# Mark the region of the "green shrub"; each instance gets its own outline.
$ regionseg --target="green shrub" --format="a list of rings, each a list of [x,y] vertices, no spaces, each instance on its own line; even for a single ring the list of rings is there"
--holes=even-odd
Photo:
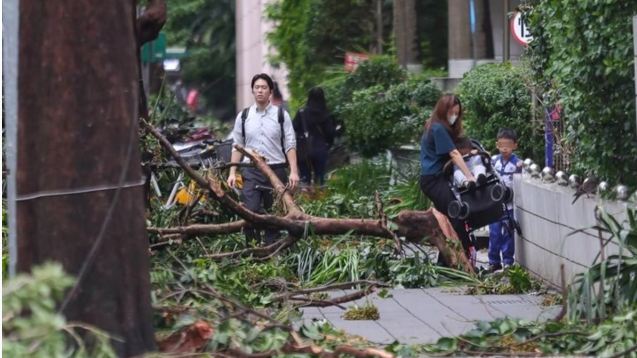
[[[418,76],[403,83],[393,86],[386,90],[380,85],[374,86],[361,91],[355,92],[352,102],[344,106],[341,115],[345,124],[347,143],[350,148],[361,153],[365,157],[372,157],[385,150],[418,140],[422,134],[422,126],[431,113],[432,108],[440,95],[440,91],[434,82],[424,81]]]
[[[74,284],[75,280],[64,272],[61,265],[57,263],[47,263],[41,266],[34,267],[30,275],[22,273],[10,280],[3,280],[2,295],[3,336],[2,343],[2,354],[8,357],[33,357],[38,358],[55,357],[87,358],[92,357],[109,358],[117,356],[110,346],[109,339],[106,333],[82,323],[68,322],[62,314],[56,312],[57,306],[64,297],[65,291]],[[89,341],[93,345],[89,352],[88,346]]]
[[[374,86],[379,86],[386,89],[393,85],[403,83],[408,77],[407,71],[401,68],[394,57],[386,56],[373,56],[368,60],[364,61],[360,64],[355,72],[349,73],[344,72],[341,64],[325,69],[323,82],[317,85],[324,89],[328,108],[339,118],[345,106],[351,103],[355,92],[367,89]],[[305,103],[307,96],[307,90],[305,96],[300,102]]]
[[[543,123],[531,121],[531,96],[525,85],[526,69],[522,67],[512,67],[508,64],[486,64],[474,68],[466,74],[456,90],[464,107],[464,123],[466,132],[469,136],[478,140],[489,150],[496,154],[495,142],[498,130],[503,127],[514,128],[519,138],[519,148],[516,155],[524,158],[531,157],[538,163],[543,162],[544,139],[541,132]]]
[[[392,85],[398,84],[404,82],[408,77],[407,73],[398,63],[394,57],[386,56],[373,56],[368,60],[361,62],[356,71],[350,74],[344,82],[340,92],[341,101],[346,103],[352,100],[355,92],[375,86],[379,86],[383,89],[387,89]]]
[[[637,148],[635,144],[635,114],[632,29],[631,22],[633,15],[637,14],[637,2],[622,0],[534,0],[526,2],[533,7],[528,8],[529,27],[533,32],[534,38],[527,53],[534,68],[535,79],[540,84],[553,84],[549,92],[563,107],[563,117],[566,123],[564,140],[574,147],[573,168],[582,175],[594,170],[601,177],[631,185],[637,184]]]

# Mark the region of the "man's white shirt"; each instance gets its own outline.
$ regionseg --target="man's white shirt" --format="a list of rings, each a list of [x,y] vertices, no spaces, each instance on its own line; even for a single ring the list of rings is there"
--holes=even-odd
[[[281,127],[278,121],[278,115],[279,107],[269,104],[263,111],[259,111],[255,103],[249,109],[245,123],[245,142],[242,133],[242,124],[241,111],[237,115],[233,132],[233,140],[245,148],[250,149],[265,157],[268,164],[281,164],[287,162],[281,144]],[[296,142],[295,133],[290,116],[284,109],[284,121],[283,125],[284,135],[284,145],[285,155],[291,149],[296,148]],[[244,158],[243,162],[250,162],[249,158]],[[233,152],[237,150],[233,148]]]

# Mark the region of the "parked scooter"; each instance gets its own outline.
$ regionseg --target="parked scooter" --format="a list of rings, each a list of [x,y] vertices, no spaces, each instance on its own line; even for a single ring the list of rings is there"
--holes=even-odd
[[[168,140],[181,157],[185,160],[187,164],[195,169],[212,170],[219,170],[218,175],[222,172],[221,168],[230,161],[232,140],[222,140],[207,128],[195,126],[195,117],[188,117],[181,121],[172,118],[158,129]],[[159,186],[157,176],[159,172],[167,168],[179,169],[179,165],[173,157],[161,162],[155,162],[152,155],[146,157],[145,163],[147,168],[145,173],[148,177],[148,184],[146,192],[149,208],[150,204],[150,187],[153,187],[155,196],[159,198],[163,195]],[[196,196],[194,183],[190,183],[187,187],[184,183],[184,172],[180,170],[178,176],[166,201],[162,206],[164,210],[169,209],[178,204],[187,205]],[[239,184],[235,191],[239,195],[242,181],[238,180]]]

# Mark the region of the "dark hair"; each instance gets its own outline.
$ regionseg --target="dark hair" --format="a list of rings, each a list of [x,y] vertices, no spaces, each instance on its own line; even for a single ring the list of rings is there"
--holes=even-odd
[[[326,101],[323,89],[320,87],[314,87],[309,90],[308,99],[306,106],[306,108],[310,109],[319,110],[326,110],[327,106],[326,105]]]
[[[283,98],[282,94],[276,81],[273,82],[273,87],[272,96],[273,98],[282,100]]]
[[[255,88],[254,87],[255,82],[259,79],[262,79],[266,81],[270,90],[273,90],[274,86],[273,80],[272,80],[270,76],[264,73],[260,73],[262,74],[257,74],[252,78],[251,85],[251,89]]]
[[[507,128],[504,128],[500,129],[497,135],[497,139],[507,139],[511,140],[515,143],[517,143],[518,138],[514,130],[512,129]]]
[[[473,149],[473,145],[471,141],[468,137],[459,137],[455,140],[454,144],[456,145],[457,150]]]
[[[438,101],[431,116],[425,124],[425,131],[427,135],[431,127],[434,123],[440,123],[445,127],[454,141],[462,135],[463,129],[462,121],[463,115],[463,108],[459,99],[455,94],[445,94]],[[459,106],[459,114],[453,126],[450,125],[447,120],[447,114],[451,108],[457,105]]]

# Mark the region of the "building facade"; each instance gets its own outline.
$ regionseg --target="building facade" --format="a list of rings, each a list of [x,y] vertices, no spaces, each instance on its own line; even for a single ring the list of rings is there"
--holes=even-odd
[[[236,89],[237,109],[244,108],[254,103],[250,86],[252,77],[259,73],[267,73],[277,82],[285,100],[289,100],[289,93],[287,89],[287,72],[283,64],[280,68],[275,68],[269,64],[268,57],[275,53],[273,48],[267,43],[266,34],[272,30],[273,24],[265,18],[265,10],[267,5],[278,0],[241,0],[236,3],[236,49],[237,59],[236,63],[237,69],[236,79],[237,83]]]
[[[472,21],[470,1],[464,0],[448,0],[449,55],[448,66],[449,79],[461,79],[463,74],[475,66],[485,63],[502,62],[504,49],[504,35],[505,25],[510,30],[510,21],[505,22],[505,7],[504,1],[509,1],[508,8],[509,13],[513,12],[520,4],[520,0],[473,0],[475,28],[478,34],[475,38],[475,46],[478,47],[474,61],[471,26]],[[524,47],[515,40],[512,32],[508,30],[509,58],[512,62],[517,62],[524,51]],[[479,33],[484,29],[484,21],[490,23],[490,34]],[[482,50],[488,46],[492,46],[492,53]]]

